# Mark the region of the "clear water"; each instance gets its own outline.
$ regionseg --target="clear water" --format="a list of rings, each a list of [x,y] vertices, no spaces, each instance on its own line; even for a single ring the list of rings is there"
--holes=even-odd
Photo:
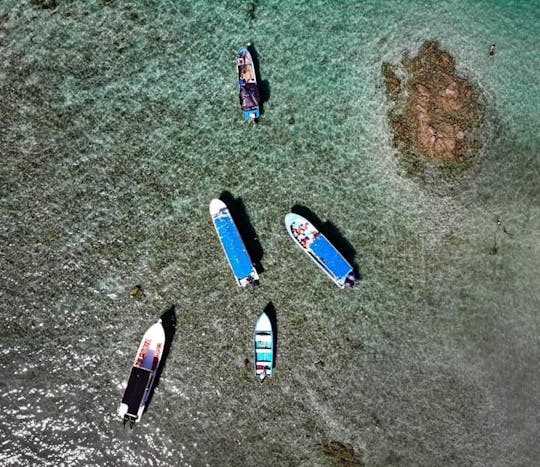
[[[246,1],[209,2],[59,1],[56,10],[41,10],[27,1],[4,0],[0,5],[0,182],[0,410],[0,464],[10,465],[329,465],[320,445],[335,440],[350,445],[366,465],[532,465],[538,460],[538,330],[540,251],[539,124],[539,56],[534,43],[539,36],[540,8],[535,1],[448,2],[256,1],[255,19],[249,20]],[[392,147],[380,70],[383,61],[398,63],[403,51],[414,53],[425,39],[435,39],[455,57],[460,72],[471,79],[487,102],[484,147],[466,174],[426,185],[404,174]],[[176,305],[178,329],[158,387],[143,421],[132,431],[125,430],[115,414],[142,333],[172,304]],[[358,290],[340,291],[292,244],[283,227],[283,216],[295,205],[302,205],[337,228],[348,244],[363,277]],[[208,201],[226,191],[241,199],[264,253],[260,288],[250,291],[237,289],[221,251],[208,214]],[[257,128],[242,123],[235,81],[234,50],[251,40],[270,94]],[[278,355],[273,380],[258,384],[249,364],[255,318],[271,300],[278,319]],[[136,284],[143,285],[147,298],[136,302],[129,293]],[[497,57],[488,60],[487,49],[495,41]]]

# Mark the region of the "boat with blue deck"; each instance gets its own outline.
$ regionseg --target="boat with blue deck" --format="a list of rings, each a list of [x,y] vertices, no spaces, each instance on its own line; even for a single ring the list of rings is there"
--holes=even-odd
[[[218,199],[213,199],[210,204],[210,213],[214,226],[223,249],[234,276],[239,286],[251,286],[256,284],[259,279],[258,273],[253,265],[250,257],[234,221],[227,207],[224,202]]]
[[[316,263],[318,267],[328,275],[333,282],[341,288],[356,286],[357,279],[352,266],[349,263],[321,232],[316,229],[306,218],[294,213],[290,213],[285,216],[285,223],[288,233],[298,246]]]
[[[123,420],[124,426],[128,421],[131,429],[134,423],[140,421],[141,417],[144,412],[161,359],[165,343],[165,332],[160,318],[160,320],[149,328],[144,335],[139,346],[136,356],[122,400],[118,413]]]
[[[238,80],[240,103],[243,113],[244,120],[256,123],[260,114],[260,97],[257,83],[255,66],[251,55],[249,51],[246,47],[241,47],[237,54],[237,60]]]
[[[271,322],[268,316],[265,312],[262,312],[256,322],[254,334],[254,367],[255,375],[262,381],[266,378],[272,376],[274,361],[274,334]]]

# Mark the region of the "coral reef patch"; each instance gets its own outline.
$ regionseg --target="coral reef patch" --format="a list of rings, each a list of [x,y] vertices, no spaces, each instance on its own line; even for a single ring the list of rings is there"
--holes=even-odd
[[[382,64],[382,73],[387,95],[394,104],[388,114],[390,125],[393,131],[395,145],[401,154],[412,154],[448,162],[464,162],[480,147],[475,131],[481,126],[483,115],[483,108],[478,94],[470,82],[457,74],[453,57],[447,52],[441,49],[437,42],[428,41],[423,44],[415,57],[404,56],[400,67],[387,63]]]
[[[331,464],[336,466],[345,467],[361,467],[365,465],[361,456],[355,453],[352,447],[338,441],[333,440],[327,443],[319,445],[319,447]]]

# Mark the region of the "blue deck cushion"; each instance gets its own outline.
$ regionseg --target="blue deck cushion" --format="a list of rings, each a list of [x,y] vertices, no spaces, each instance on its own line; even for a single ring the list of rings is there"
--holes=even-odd
[[[242,241],[238,231],[232,219],[229,215],[220,215],[214,218],[216,229],[221,240],[225,252],[227,256],[234,274],[239,279],[245,278],[252,273],[253,267],[250,258]]]
[[[309,246],[310,249],[328,271],[341,282],[345,279],[352,269],[350,265],[329,241],[320,233]]]
[[[272,353],[270,352],[263,352],[257,351],[257,360],[258,362],[265,361],[271,362],[272,360]]]
[[[243,113],[243,118],[246,120],[250,120],[252,113],[254,118],[256,119],[260,117],[260,113],[258,108],[251,110],[244,110]]]

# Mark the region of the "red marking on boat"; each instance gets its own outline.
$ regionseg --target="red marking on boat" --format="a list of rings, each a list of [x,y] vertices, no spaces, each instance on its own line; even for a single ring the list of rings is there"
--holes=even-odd
[[[155,353],[153,358],[152,369],[155,369],[160,359],[162,347],[162,344],[160,343],[159,342],[156,346],[156,348]]]
[[[151,342],[150,339],[145,339],[145,340],[141,349],[137,357],[136,365],[139,366],[143,363],[144,358],[147,352]]]

